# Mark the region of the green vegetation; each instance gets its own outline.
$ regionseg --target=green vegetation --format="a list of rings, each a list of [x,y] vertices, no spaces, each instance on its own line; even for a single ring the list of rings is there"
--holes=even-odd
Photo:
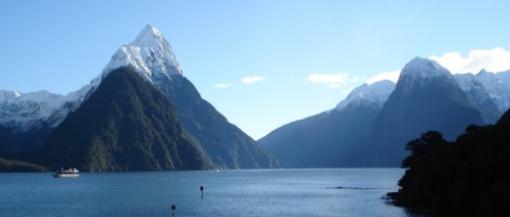
[[[228,120],[210,104],[206,100],[202,99],[199,93],[192,83],[183,76],[179,75],[173,75],[167,83],[161,83],[160,88],[166,95],[170,101],[175,104],[179,120],[184,129],[199,143],[211,161],[218,167],[235,169],[242,168],[271,168],[278,167],[278,162],[260,145],[236,126],[228,122]]]
[[[174,107],[164,95],[129,68],[122,68],[112,72],[103,80],[101,84],[79,108],[68,116],[54,131],[49,137],[46,145],[32,157],[40,163],[54,168],[65,167],[76,167],[81,170],[92,171],[172,170],[187,169],[201,169],[210,168],[211,164],[199,145],[192,141],[187,134],[181,127],[177,119]]]
[[[464,134],[458,137],[455,142],[449,142],[443,139],[441,134],[437,132],[428,132],[407,144],[407,148],[412,152],[403,162],[403,167],[407,168],[406,173],[399,182],[401,188],[398,192],[389,194],[396,204],[421,210],[425,210],[437,213],[441,216],[485,217],[483,216],[499,217],[510,216],[510,111],[508,111],[495,126],[469,126]]]
[[[31,163],[20,161],[12,160],[8,160],[0,157],[0,172],[43,172],[48,170],[45,167]]]
[[[90,91],[89,95],[79,108],[69,114],[57,128],[45,131],[44,137],[37,140],[42,145],[31,145],[27,150],[0,150],[4,157],[45,165],[52,169],[64,167],[73,167],[87,171],[126,171],[207,169],[212,167],[231,168],[268,168],[277,166],[277,161],[249,136],[233,125],[212,106],[202,98],[191,82],[182,76],[174,76],[170,79],[163,79],[158,87],[148,82],[128,66],[111,72],[104,78],[96,89]],[[8,136],[3,136],[1,128],[0,141],[12,141],[18,145],[21,138],[31,142],[33,137],[25,134],[14,137],[11,132],[3,132]]]

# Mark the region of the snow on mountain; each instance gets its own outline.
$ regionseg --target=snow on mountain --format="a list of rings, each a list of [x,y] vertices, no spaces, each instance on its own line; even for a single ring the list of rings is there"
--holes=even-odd
[[[501,114],[501,111],[499,111],[498,107],[494,101],[491,97],[486,88],[479,80],[476,76],[470,73],[464,74],[458,74],[454,75],[457,82],[465,94],[468,100],[481,114],[486,124],[487,123],[493,123],[498,120]]]
[[[487,72],[483,70],[476,75],[479,80],[487,90],[490,96],[494,101],[498,107],[499,111],[506,111],[510,106],[510,87],[506,86],[501,79],[497,78],[493,73]]]
[[[387,80],[383,80],[372,84],[368,84],[366,83],[352,90],[348,96],[338,104],[335,108],[337,110],[341,110],[350,105],[359,105],[364,103],[367,104],[372,104],[380,108],[388,98],[395,88],[395,84],[391,81]]]
[[[398,83],[402,83],[410,87],[423,84],[429,79],[438,76],[443,76],[452,82],[456,82],[466,94],[471,102],[474,104],[487,101],[486,96],[488,95],[500,112],[506,111],[510,106],[510,86],[505,82],[504,78],[505,72],[499,73],[502,76],[482,70],[477,75],[469,74],[459,74],[453,75],[445,68],[433,60],[417,57],[412,60],[406,65],[402,71],[400,79]]]
[[[40,91],[28,93],[20,93],[13,91],[0,90],[0,125],[4,127],[14,128],[22,131],[27,130],[37,124],[42,124],[50,122],[63,115],[60,110],[66,102],[65,97],[61,95],[55,94],[45,91]],[[51,124],[58,124],[56,123],[48,123]]]
[[[165,78],[170,80],[170,75],[178,74],[182,76],[182,71],[176,59],[171,47],[159,30],[148,24],[138,35],[132,43],[123,46],[118,49],[100,75],[94,79],[87,85],[78,90],[65,95],[56,94],[45,91],[41,91],[26,93],[21,93],[14,91],[0,90],[0,127],[12,128],[16,131],[24,132],[34,128],[38,128],[46,126],[55,127],[62,122],[68,113],[79,107],[84,100],[98,87],[102,80],[111,71],[124,66],[132,66],[140,75],[151,83]]]
[[[20,96],[20,93],[15,91],[0,90],[0,102],[9,102],[13,100],[19,96]]]
[[[467,93],[477,90],[478,92],[482,91],[486,93],[497,107],[501,113],[507,110],[510,106],[510,86],[503,81],[497,74],[482,70],[477,74],[475,75],[467,73],[468,74],[459,74],[455,75],[455,78],[463,90]],[[482,101],[485,99],[475,98],[478,96],[483,96],[481,93],[479,94],[471,94],[471,98],[475,97],[473,100],[478,101]]]
[[[77,91],[65,95],[55,94],[44,90],[33,92],[21,93],[14,91],[0,90],[0,126],[2,127],[11,128],[18,132],[24,132],[34,128],[49,127],[56,127],[66,116],[69,112],[74,110],[81,104],[92,87],[92,85],[88,85]]]
[[[408,62],[402,70],[401,75],[396,85],[403,84],[407,86],[402,88],[410,88],[416,85],[422,85],[426,83],[431,79],[436,77],[443,76],[454,82],[455,82],[453,77],[449,71],[438,63],[436,61],[419,57],[417,57]]]
[[[500,72],[496,74],[495,75],[502,81],[504,85],[510,89],[510,70],[502,72]]]
[[[105,68],[103,72],[108,73],[113,70],[125,66],[131,66],[143,77],[149,81],[153,82],[158,79],[167,78],[169,79],[171,75],[177,74],[182,75],[182,71],[178,63],[170,45],[158,29],[148,24],[138,35],[132,43],[122,46],[112,57],[111,61]]]
[[[475,75],[468,73],[464,73],[466,74],[457,74],[454,76],[458,83],[462,90],[463,88],[464,92],[470,92],[468,91],[476,87],[480,87],[486,91],[482,84],[476,79]]]
[[[402,72],[401,76],[422,77],[428,77],[441,76],[446,74],[450,74],[448,70],[435,61],[429,59],[418,57],[413,58],[410,62],[406,64]]]

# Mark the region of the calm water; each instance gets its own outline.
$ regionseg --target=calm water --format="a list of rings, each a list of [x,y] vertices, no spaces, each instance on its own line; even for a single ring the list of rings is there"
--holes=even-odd
[[[277,217],[290,216],[305,216],[388,217],[417,216],[389,204],[381,198],[388,192],[396,190],[396,183],[404,171],[400,169],[307,169],[283,170],[244,170],[215,172],[209,171],[161,172],[93,174],[83,173],[79,179],[55,179],[46,173],[0,173],[0,216],[12,217],[19,216],[65,217],[106,216],[133,217],[155,217],[172,216],[170,204],[174,203],[177,207],[175,217],[208,217],[273,216]],[[336,186],[369,188],[371,189],[329,189]],[[201,199],[199,185],[205,185],[204,199]]]

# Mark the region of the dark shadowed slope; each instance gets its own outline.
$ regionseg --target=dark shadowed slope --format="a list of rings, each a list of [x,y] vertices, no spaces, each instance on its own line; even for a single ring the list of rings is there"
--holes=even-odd
[[[163,94],[134,72],[129,67],[115,70],[108,74],[94,93],[74,112],[70,113],[66,119],[60,124],[50,136],[46,145],[39,153],[38,162],[54,167],[65,166],[70,166],[92,171],[162,170],[191,169],[202,169],[207,168],[211,165],[199,145],[191,141],[189,137],[181,128],[176,116],[174,107]]]
[[[120,48],[112,58],[106,69],[114,69],[121,65],[133,66],[141,77],[147,78],[157,88],[175,105],[177,116],[184,129],[190,133],[202,147],[206,154],[216,166],[226,168],[267,168],[277,166],[276,162],[264,149],[245,133],[235,126],[227,121],[227,119],[210,104],[202,98],[194,86],[184,75],[170,45],[161,32],[153,26],[147,25],[138,35],[133,42]]]
[[[363,166],[364,161],[363,152],[366,146],[366,139],[369,134],[369,127],[372,123],[379,110],[372,107],[365,107],[349,108],[349,107],[342,111],[333,110],[329,112],[325,112],[308,118],[290,123],[279,128],[258,141],[265,146],[275,154],[283,167],[297,168],[302,167],[340,167]]]
[[[40,148],[44,145],[49,134],[58,126],[60,130],[59,139],[65,138],[62,132],[75,130],[66,128],[78,126],[80,121],[88,121],[88,118],[74,119],[73,125],[59,126],[67,116],[70,111],[74,111],[82,106],[82,102],[90,96],[102,82],[101,78],[106,74],[119,68],[131,68],[134,74],[149,82],[142,87],[147,89],[147,85],[158,90],[174,107],[170,106],[168,110],[175,112],[178,121],[174,120],[168,122],[171,127],[177,122],[181,122],[183,128],[197,145],[203,152],[204,157],[209,158],[215,166],[223,168],[264,168],[277,167],[278,163],[267,151],[250,137],[230,122],[210,104],[202,98],[192,83],[185,78],[170,45],[161,32],[151,25],[146,25],[133,42],[121,46],[114,54],[100,76],[79,90],[63,96],[46,92],[22,93],[0,90],[0,153],[32,161],[30,153],[21,153]],[[158,135],[141,136],[141,142],[150,142],[163,140],[167,141],[171,138],[177,139],[174,134],[180,132],[174,132],[166,136],[160,136],[164,130],[156,122],[166,123],[162,120],[150,119],[151,124],[140,126],[151,128],[155,125]],[[186,164],[180,165],[178,155],[173,156],[171,165],[165,165],[162,162],[154,163],[154,157],[144,155],[149,161],[147,169],[187,168]],[[133,169],[115,165],[110,162],[102,162],[93,167],[110,170]],[[122,112],[114,119],[123,119],[122,123],[126,122],[123,118],[132,111],[120,111],[116,109],[109,112]],[[146,123],[151,114],[142,114],[136,113],[138,121]],[[108,134],[116,136],[113,140],[124,140],[124,136],[132,138],[129,133],[121,136],[115,134],[114,130]],[[88,103],[88,108],[103,106],[95,103],[105,103],[99,100]],[[130,106],[140,106],[137,102],[150,99],[136,99]],[[135,112],[153,110],[144,108],[133,108]],[[100,153],[108,153],[118,150],[114,147],[105,151]],[[138,92],[128,88],[127,96]],[[110,118],[115,113],[108,113],[106,118]],[[189,168],[199,168],[191,163]],[[51,143],[57,142],[54,135]],[[107,124],[117,124],[117,120]],[[137,169],[142,169],[142,165],[137,165]],[[154,153],[151,149],[146,153]],[[58,154],[54,156],[62,160]],[[125,90],[119,88],[118,92]],[[116,102],[112,107],[118,106]],[[114,92],[120,97],[120,93]]]
[[[192,83],[183,76],[174,74],[168,82],[164,82],[159,85],[160,88],[176,106],[177,114],[180,121],[183,126],[201,145],[213,163],[220,167],[229,168],[270,168],[279,166],[277,161],[260,145],[236,126],[232,124],[208,102],[202,98]]]
[[[47,168],[44,167],[36,164],[20,161],[14,160],[10,160],[0,157],[0,172],[40,172],[47,171]]]
[[[371,127],[375,118],[379,113],[382,106],[394,88],[395,84],[389,81],[382,81],[369,85],[365,84],[353,90],[346,99],[339,103],[336,108],[320,114],[287,124],[271,132],[271,133],[259,140],[259,142],[272,151],[279,160],[282,166],[287,167],[351,167],[364,166],[365,164],[368,151],[367,146],[368,139]]]
[[[0,153],[12,154],[13,153],[19,153],[33,150],[41,147],[45,142],[50,133],[55,129],[47,125],[42,125],[42,126],[25,131],[18,131],[13,128],[0,126]]]
[[[483,123],[480,113],[474,108],[452,75],[444,68],[434,61],[420,58],[415,58],[406,65],[403,69],[395,90],[390,96],[375,121],[372,131],[372,156],[369,163],[374,166],[398,166],[406,154],[403,147],[407,141],[418,136],[423,132],[430,130],[436,130],[442,133],[446,138],[451,139],[462,132],[467,125]]]

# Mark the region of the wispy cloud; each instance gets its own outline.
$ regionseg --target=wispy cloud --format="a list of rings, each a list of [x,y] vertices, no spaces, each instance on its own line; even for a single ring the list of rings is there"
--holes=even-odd
[[[367,79],[366,83],[371,84],[375,83],[379,81],[385,80],[389,80],[396,83],[398,80],[400,76],[400,72],[399,70],[397,71],[383,72],[372,76]]]
[[[215,88],[219,88],[223,89],[228,88],[233,84],[230,83],[217,83],[212,86]]]
[[[258,75],[253,75],[251,76],[247,76],[242,78],[241,80],[243,84],[252,84],[266,80],[266,78]]]
[[[313,84],[322,85],[326,85],[332,88],[336,88],[340,86],[357,82],[360,79],[357,77],[351,77],[346,73],[325,73],[321,74],[317,73],[313,73],[308,76],[307,80]]]
[[[499,47],[492,49],[473,49],[468,52],[467,56],[463,56],[460,52],[449,52],[439,56],[433,55],[429,58],[436,61],[446,68],[450,70],[453,74],[462,73],[476,73],[483,69],[492,72],[499,72],[504,71],[510,69],[510,52],[503,48]]]

